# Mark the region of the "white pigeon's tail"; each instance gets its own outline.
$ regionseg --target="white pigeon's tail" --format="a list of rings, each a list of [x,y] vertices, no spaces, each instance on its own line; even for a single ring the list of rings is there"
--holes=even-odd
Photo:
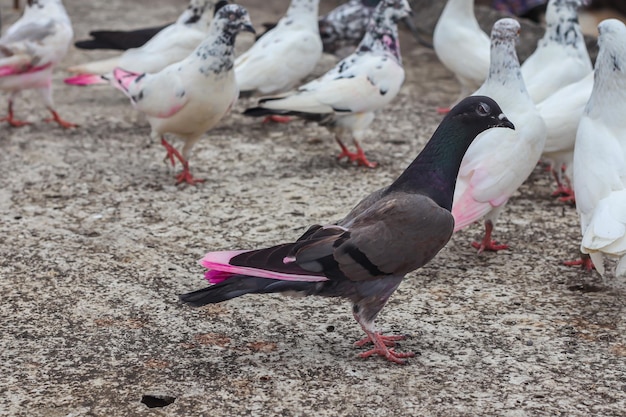
[[[118,66],[120,58],[121,57],[117,56],[112,58],[81,64],[73,66],[67,68],[67,71],[72,73],[79,74],[92,74],[103,75],[112,72],[114,68]]]

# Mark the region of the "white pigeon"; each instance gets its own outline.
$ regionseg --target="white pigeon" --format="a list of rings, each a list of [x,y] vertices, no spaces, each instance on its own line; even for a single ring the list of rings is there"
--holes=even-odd
[[[62,119],[54,109],[51,87],[52,72],[55,66],[65,57],[73,37],[72,25],[61,0],[28,0],[22,17],[9,28],[4,36],[0,37],[0,90],[10,93],[8,104],[8,116],[0,119],[15,127],[23,126],[29,123],[14,118],[13,107],[14,99],[21,90],[34,89],[38,90],[47,108],[52,113],[52,118],[45,120],[55,122],[65,128],[77,126]]]
[[[216,1],[212,0],[191,0],[189,5],[174,24],[167,26],[141,47],[128,49],[119,55],[108,59],[90,62],[69,67],[67,71],[80,74],[63,80],[68,84],[75,85],[88,85],[106,83],[100,76],[110,73],[114,68],[119,67],[131,72],[148,73],[158,72],[170,64],[180,61],[189,55],[206,37],[213,13]]]
[[[433,36],[433,47],[438,58],[444,66],[454,73],[461,86],[461,91],[458,98],[450,107],[454,105],[480,87],[488,75],[490,59],[490,38],[480,27],[474,13],[474,0],[448,0],[436,25]],[[438,112],[443,113],[447,112],[450,108],[438,108]]]
[[[499,245],[491,239],[492,230],[500,213],[511,196],[532,172],[540,157],[546,139],[546,128],[525,88],[515,48],[520,26],[515,19],[506,18],[498,20],[494,25],[491,34],[491,58],[489,74],[485,82],[474,95],[486,95],[498,102],[503,111],[517,129],[494,129],[481,133],[471,145],[463,159],[457,180],[452,210],[455,220],[455,230],[459,230],[480,219],[485,218],[485,235],[481,243],[474,242],[473,246],[478,248],[479,253],[485,250],[494,251],[506,249],[507,245]]]
[[[204,41],[186,58],[178,63],[172,64],[157,73],[132,73],[116,67],[111,83],[125,93],[130,98],[135,109],[146,114],[151,127],[151,138],[156,139],[161,138],[161,142],[167,150],[167,157],[174,165],[176,156],[183,166],[183,172],[177,176],[177,183],[184,182],[192,184],[202,181],[193,177],[189,170],[188,159],[191,148],[207,130],[211,129],[227,113],[238,97],[238,91],[233,70],[235,37],[241,30],[254,32],[248,13],[244,8],[238,5],[225,5],[217,11]],[[164,139],[165,133],[170,133],[184,140],[184,146],[180,153]]]
[[[547,127],[547,134],[542,159],[550,163],[550,169],[557,183],[557,188],[553,195],[560,196],[560,200],[564,202],[575,202],[575,197],[571,182],[572,174],[574,147],[578,125],[583,113],[586,104],[591,94],[593,83],[593,71],[577,82],[568,85],[560,89],[541,102],[537,104],[537,108]]]
[[[318,10],[319,0],[292,0],[290,5],[285,15],[274,28],[267,32],[244,53],[235,60],[235,76],[241,93],[257,91],[264,95],[284,92],[296,86],[299,82],[313,71],[322,54],[322,42],[320,36],[318,22]]]
[[[615,271],[616,276],[626,276],[626,119],[624,115],[626,111],[626,25],[615,19],[606,19],[598,25],[599,36],[598,40],[599,52],[596,62],[593,89],[578,128],[574,153],[574,185],[577,207],[580,218],[582,240],[580,249],[583,254],[589,254],[597,270],[604,276],[604,254],[619,258]]]
[[[579,24],[577,10],[586,0],[549,0],[546,12],[546,31],[544,35],[538,42],[537,48],[522,65],[522,73],[529,94],[535,103],[540,102],[561,88],[583,78],[593,70],[591,61],[586,46],[585,40]]]
[[[399,91],[404,79],[404,71],[401,60],[397,27],[398,20],[410,14],[410,7],[407,0],[383,0],[378,5],[369,24],[365,35],[355,52],[341,61],[332,69],[321,77],[302,86],[296,90],[280,96],[261,99],[258,107],[245,110],[244,114],[251,116],[284,115],[294,115],[318,122],[325,125],[335,133],[335,138],[342,150],[337,159],[346,157],[351,161],[367,167],[375,167],[376,163],[368,161],[359,143],[375,116],[375,112],[381,109],[393,100]],[[349,152],[342,140],[344,134],[352,137],[357,152]]]

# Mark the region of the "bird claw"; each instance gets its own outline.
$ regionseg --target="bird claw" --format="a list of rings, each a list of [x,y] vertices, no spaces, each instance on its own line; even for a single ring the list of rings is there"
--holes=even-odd
[[[505,250],[509,248],[509,245],[503,244],[499,244],[493,240],[487,240],[489,241],[484,241],[480,243],[478,242],[472,242],[471,244],[474,248],[478,249],[478,254],[482,253],[483,251],[487,251],[496,252],[500,250]]]
[[[590,257],[586,256],[584,256],[579,259],[572,261],[564,261],[563,264],[567,266],[581,266],[581,270],[582,269],[589,272],[596,268],[595,267],[593,263],[593,262]]]
[[[553,197],[559,197],[557,201],[568,203],[575,203],[575,197],[574,190],[570,187],[565,186],[561,184],[557,188],[552,194]]]
[[[397,341],[406,339],[407,335],[395,335],[385,336],[374,332],[366,331],[367,337],[356,342],[355,341],[355,346],[360,347],[368,343],[372,343],[374,347],[368,351],[360,353],[358,356],[362,358],[366,358],[375,355],[383,356],[388,360],[400,364],[406,364],[405,358],[415,357],[415,353],[411,352],[397,352],[392,348],[396,346]]]
[[[392,348],[387,349],[386,347],[382,348],[376,347],[372,349],[365,352],[360,353],[358,356],[362,358],[366,358],[375,355],[383,356],[388,360],[395,363],[404,365],[408,363],[405,358],[415,357],[415,353],[411,352],[397,352]]]
[[[32,124],[30,122],[14,119],[12,115],[10,113],[10,115],[6,117],[0,118],[0,122],[7,122],[13,127],[20,127]]]
[[[340,160],[347,157],[350,162],[356,162],[360,166],[364,166],[370,168],[374,168],[379,164],[376,162],[370,162],[366,157],[362,149],[360,149],[356,152],[351,152],[346,149],[348,148],[342,148],[342,152],[337,156],[337,159]]]
[[[184,182],[185,183],[192,185],[196,185],[205,181],[205,179],[194,178],[191,173],[187,170],[183,170],[181,173],[176,176],[176,183],[179,184]]]
[[[64,120],[60,117],[56,111],[52,110],[50,110],[52,114],[52,117],[43,120],[47,123],[55,122],[60,126],[66,129],[78,127],[79,125]]]

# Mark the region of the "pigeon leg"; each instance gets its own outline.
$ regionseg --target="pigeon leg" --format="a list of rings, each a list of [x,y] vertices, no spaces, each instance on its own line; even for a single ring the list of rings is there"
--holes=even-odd
[[[337,159],[340,160],[345,157],[349,158],[351,161],[353,157],[353,155],[347,148],[343,142],[337,137],[336,136],[336,140],[341,149],[341,153],[337,156]]]
[[[401,335],[397,336],[384,336],[379,333],[374,331],[365,323],[361,319],[358,314],[354,314],[354,318],[361,326],[367,336],[366,338],[355,343],[358,346],[362,346],[369,342],[373,342],[374,348],[359,354],[358,357],[365,358],[375,355],[383,356],[389,361],[400,364],[405,364],[408,362],[404,359],[416,356],[413,352],[397,352],[388,346],[395,346],[395,341],[403,339],[407,337]]]
[[[161,143],[166,149],[167,153],[164,159],[163,160],[165,161],[169,159],[173,167],[174,165],[175,167],[175,156],[182,164],[185,160],[181,155],[176,149],[175,147],[174,147],[166,141],[164,137],[162,135],[161,139]]]
[[[266,116],[262,122],[263,124],[272,123],[270,122],[277,123],[289,123],[292,119],[288,116],[272,115],[268,115],[270,116]]]
[[[476,242],[472,242],[472,246],[478,249],[478,255],[484,251],[491,251],[496,252],[500,250],[508,249],[510,246],[503,244],[499,245],[496,241],[491,240],[491,236],[493,229],[493,223],[489,220],[485,220],[485,234],[483,239],[481,243]]]
[[[206,181],[203,179],[194,178],[191,173],[189,169],[189,165],[187,161],[183,159],[181,162],[183,166],[183,171],[176,176],[177,184],[184,182],[191,185],[198,185],[196,184]]]
[[[45,123],[55,122],[62,127],[67,129],[70,128],[78,127],[78,125],[64,120],[61,118],[55,110],[49,107],[48,110],[51,112],[52,116],[51,118],[44,119]]]
[[[587,254],[582,254],[581,252],[581,258],[573,261],[564,261],[563,264],[567,266],[581,266],[582,269],[586,271],[590,271],[594,269],[595,269],[595,267],[589,255]]]
[[[376,162],[371,162],[367,159],[363,150],[360,145],[356,139],[354,139],[353,142],[357,150],[354,159],[350,159],[353,161],[356,161],[359,166],[365,166],[369,168],[374,168],[379,164]]]
[[[441,115],[445,115],[445,114],[449,113],[450,109],[450,107],[437,107],[436,110],[437,113]]]
[[[552,169],[551,170],[554,178],[557,184],[557,188],[552,194],[553,197],[559,196],[561,198],[557,199],[562,202],[568,202],[575,203],[575,198],[573,189],[572,189],[570,180],[566,176],[564,177],[567,184],[563,184],[556,170]],[[562,173],[565,169],[565,165],[561,167]]]
[[[0,122],[7,121],[11,126],[16,127],[20,127],[31,124],[30,122],[18,120],[14,118],[13,105],[13,100],[9,98],[8,105],[8,113],[7,117],[0,118]]]
[[[356,152],[350,152],[340,139],[336,137],[337,142],[341,148],[341,153],[337,157],[338,161],[343,158],[348,158],[352,162],[357,162],[357,164],[361,166],[365,166],[370,168],[374,168],[378,165],[377,162],[371,162],[367,159],[363,150],[356,139],[353,142],[357,150]]]

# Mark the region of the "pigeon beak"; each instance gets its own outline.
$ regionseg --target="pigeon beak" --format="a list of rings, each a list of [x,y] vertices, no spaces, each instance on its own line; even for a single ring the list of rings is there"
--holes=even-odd
[[[498,116],[498,124],[494,127],[504,127],[509,128],[515,130],[515,127],[513,123],[502,113]]]
[[[255,34],[256,34],[256,32],[254,28],[251,23],[244,23],[242,26],[242,31],[252,32],[250,33]]]
[[[433,44],[425,40],[424,40],[422,36],[413,22],[411,17],[413,13],[411,12],[409,16],[403,18],[402,20],[413,36],[418,42],[419,44],[433,50]]]

